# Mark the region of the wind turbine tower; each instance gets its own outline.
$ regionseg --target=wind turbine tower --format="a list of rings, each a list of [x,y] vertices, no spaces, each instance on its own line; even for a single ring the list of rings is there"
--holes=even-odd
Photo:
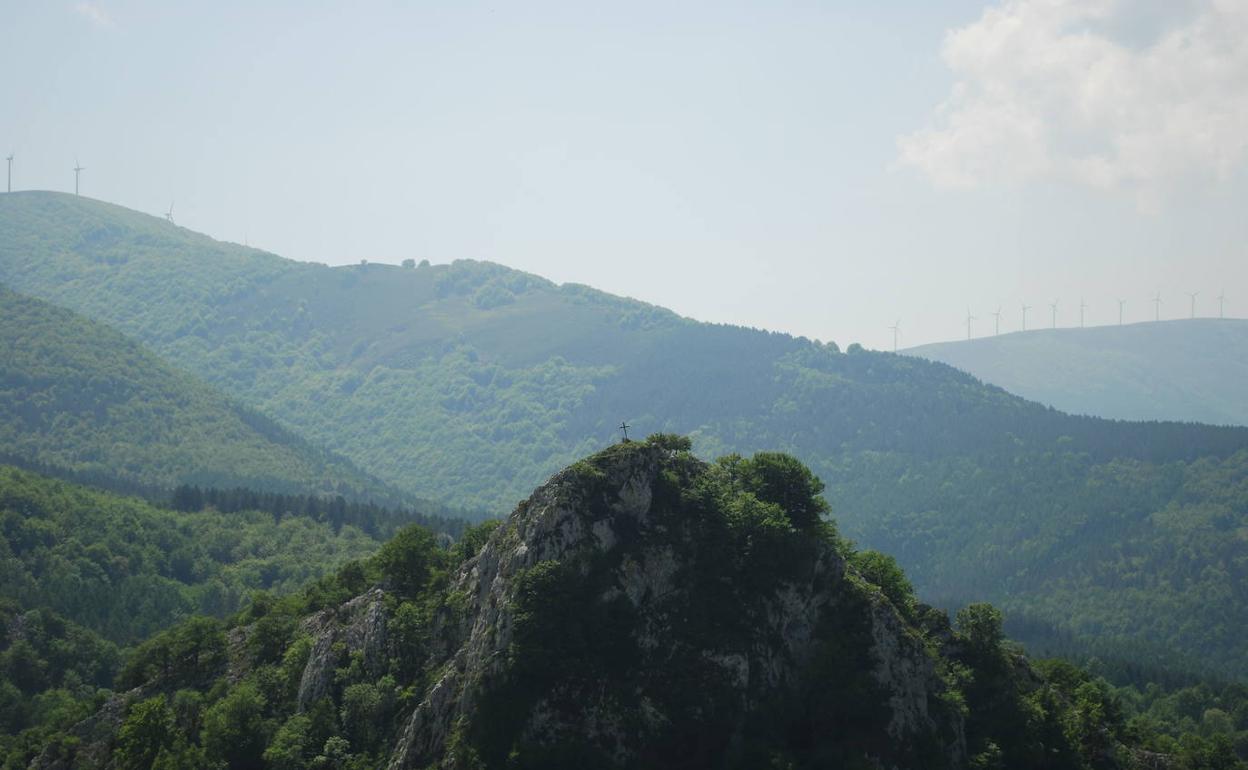
[[[1021,306],[1022,314],[1022,331],[1026,331],[1026,325],[1027,311],[1031,309],[1031,306],[1025,304],[1025,303]]]
[[[894,324],[888,328],[893,332],[893,352],[896,353],[898,349],[898,339],[900,331],[900,322],[899,319]]]
[[[12,167],[15,154],[11,153],[6,159],[8,164],[7,171],[7,192],[12,192],[12,187],[11,183],[12,175]]]
[[[1081,297],[1079,306],[1080,312],[1080,328],[1084,328],[1085,311],[1088,306],[1086,304],[1083,298]]]
[[[81,167],[77,159],[76,158],[74,170],[75,174],[75,196],[79,195],[79,183],[80,175],[81,171],[85,170],[85,167]]]
[[[977,319],[971,314],[970,310],[968,307],[966,322],[967,320],[967,338],[969,341],[972,337],[972,321]]]
[[[1195,319],[1196,298],[1200,292],[1192,292],[1188,293],[1191,303],[1190,318]]]
[[[1050,305],[1052,313],[1052,328],[1056,329],[1056,319],[1058,303],[1058,300],[1054,300]]]
[[[997,310],[992,313],[994,320],[994,336],[999,335],[999,329],[1001,313],[1001,307],[999,306]]]
[[[165,215],[165,217],[170,224],[174,223],[173,212],[174,207],[174,203],[172,200],[169,208]]]
[[[1118,299],[1119,309],[1119,326],[1123,325],[1124,308],[1126,303],[1126,299]]]
[[[1155,305],[1155,321],[1160,321],[1160,307],[1162,303],[1160,291],[1158,291],[1152,299]]]
[[[1224,291],[1219,294],[1217,298],[1219,302],[1219,319],[1225,319],[1224,310],[1225,296]]]

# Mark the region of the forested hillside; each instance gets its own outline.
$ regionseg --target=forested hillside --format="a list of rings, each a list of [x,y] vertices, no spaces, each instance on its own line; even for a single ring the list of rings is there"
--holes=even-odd
[[[353,560],[371,556],[395,531],[415,521],[459,535],[463,523],[348,502],[341,498],[296,497],[246,490],[179,490],[177,510],[0,465],[0,758],[13,749],[25,758],[30,746],[44,747],[49,732],[67,727],[95,710],[120,673],[128,648],[193,617],[200,617],[187,633],[195,636],[214,623],[201,618],[224,618],[244,606],[298,591]],[[25,732],[24,739],[4,738]]]
[[[116,678],[117,694],[98,692],[99,709],[81,721],[42,722],[0,745],[11,763],[39,769],[160,767],[305,769],[676,768],[1009,768],[1016,770],[1242,769],[1234,742],[1243,735],[1242,692],[1122,693],[1067,663],[1030,661],[1001,635],[1001,615],[986,603],[963,607],[953,628],[947,615],[919,603],[893,560],[880,553],[855,550],[824,520],[819,482],[795,459],[776,452],[699,462],[680,436],[656,436],[645,442],[621,443],[573,465],[537,490],[502,525],[474,530],[453,551],[440,550],[419,526],[404,530],[373,557],[344,567],[297,596],[257,602],[224,625],[199,618],[149,640],[128,657]]]
[[[343,494],[352,497],[394,498],[399,496],[345,460],[318,449],[270,419],[231,400],[203,382],[174,369],[147,350],[112,329],[65,310],[0,286],[0,439],[0,451],[4,458],[63,468],[82,478],[110,477],[148,487],[171,487],[180,483]]]
[[[1213,424],[1248,425],[1248,320],[1199,318],[1195,319],[1073,329],[1047,329],[914,347],[902,353],[947,363],[1010,392],[1070,413],[1122,419],[1195,421]]]
[[[621,418],[643,431],[687,432],[702,456],[775,447],[801,457],[828,485],[827,495],[844,533],[862,544],[895,553],[924,597],[950,605],[986,598],[1027,616],[1036,638],[1097,639],[1151,663],[1191,660],[1237,676],[1248,674],[1247,614],[1248,504],[1245,500],[1248,430],[1173,423],[1124,423],[1066,415],[1008,394],[943,364],[742,328],[696,323],[656,307],[486,264],[323,267],[214,241],[171,224],[99,202],[48,193],[21,193],[0,198],[0,281],[79,311],[135,336],[172,361],[393,483],[418,494],[500,511],[564,463],[610,441]]]

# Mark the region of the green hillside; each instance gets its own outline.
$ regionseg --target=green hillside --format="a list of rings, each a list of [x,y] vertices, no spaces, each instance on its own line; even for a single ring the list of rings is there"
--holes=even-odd
[[[1248,701],[1242,688],[1122,691],[1065,662],[1030,660],[1002,634],[1000,612],[976,603],[950,617],[917,601],[900,569],[883,553],[853,550],[818,513],[826,508],[817,481],[792,457],[772,452],[705,463],[689,455],[687,438],[655,435],[645,442],[619,443],[560,472],[500,523],[473,531],[464,546],[442,551],[425,529],[406,528],[370,559],[348,565],[295,596],[256,602],[224,624],[197,618],[144,642],[121,665],[115,694],[86,685],[97,706],[48,693],[23,722],[0,723],[0,756],[13,768],[164,768],[466,770],[685,770],[689,768],[879,768],[1055,770],[1241,770]],[[61,632],[79,662],[111,656],[45,616],[25,616],[26,635],[0,658],[44,662],[50,674],[82,680],[39,641]],[[0,684],[20,698],[26,670]]]
[[[1017,395],[1069,412],[1119,419],[1192,421],[1213,424],[1248,425],[1248,319],[1197,319],[1075,329],[1040,330],[961,341],[925,345],[905,350],[905,354],[947,363]]]
[[[167,487],[182,483],[284,490],[335,492],[355,496],[373,493],[389,495],[384,486],[344,461],[319,450],[250,408],[241,407],[209,386],[168,366],[152,353],[112,329],[45,302],[0,288],[0,391],[0,449],[6,457],[66,469],[83,478],[106,476],[146,486]]]
[[[943,364],[743,328],[696,323],[655,307],[574,285],[559,285],[493,264],[462,262],[440,266],[313,266],[209,239],[163,221],[96,201],[46,192],[0,196],[0,281],[102,320],[152,346],[159,354],[395,484],[420,495],[501,512],[556,469],[610,441],[621,418],[642,432],[685,432],[702,456],[775,448],[797,455],[828,483],[827,495],[844,533],[865,545],[896,554],[924,597],[951,605],[988,598],[1028,621],[1029,640],[1097,640],[1144,663],[1191,659],[1238,676],[1248,674],[1248,535],[1248,430],[1173,423],[1125,423],[1067,415],[1009,394]]]
[[[121,670],[125,647],[195,616],[224,617],[238,610],[259,590],[288,595],[347,562],[374,554],[382,542],[359,527],[260,510],[220,511],[212,509],[178,512],[137,500],[0,465],[0,755],[12,762],[11,750],[24,760],[3,767],[25,767],[31,750],[45,747],[47,729],[65,729],[95,710]],[[23,739],[5,737],[26,731]]]

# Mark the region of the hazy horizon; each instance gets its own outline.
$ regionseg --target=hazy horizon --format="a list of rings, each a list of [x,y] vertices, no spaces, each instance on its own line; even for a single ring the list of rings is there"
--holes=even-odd
[[[552,3],[520,9],[487,6],[326,8],[230,3],[201,10],[134,2],[55,2],[14,9],[1,63],[23,76],[0,84],[0,154],[14,153],[13,188],[73,191],[73,165],[82,163],[82,194],[162,216],[172,201],[178,225],[296,259],[334,264],[475,258],[644,300],[694,317],[891,350],[891,325],[900,318],[903,347],[965,337],[968,308],[978,337],[993,332],[992,311],[1002,307],[1002,332],[1018,330],[1021,303],[1029,303],[1028,328],[1050,326],[1049,302],[1059,299],[1059,326],[1076,326],[1082,296],[1089,325],[1118,323],[1118,298],[1127,298],[1127,322],[1153,319],[1152,293],[1162,291],[1162,319],[1189,316],[1188,292],[1199,291],[1197,316],[1216,316],[1222,290],[1228,317],[1248,311],[1247,219],[1241,213],[1248,189],[1248,7],[1222,2],[1017,0],[995,3],[960,1],[916,8],[904,3],[784,7],[644,4],[625,9]]]

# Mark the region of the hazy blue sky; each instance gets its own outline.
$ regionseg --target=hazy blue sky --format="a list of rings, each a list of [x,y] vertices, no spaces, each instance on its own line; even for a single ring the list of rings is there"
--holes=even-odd
[[[1248,3],[1240,0],[1070,0],[736,3],[205,3],[0,1],[0,153],[15,152],[14,187],[72,190],[75,155],[85,167],[82,193],[157,214],[175,200],[175,218],[184,226],[300,259],[331,263],[481,258],[665,305],[690,316],[890,348],[889,325],[900,318],[904,345],[965,336],[967,307],[977,315],[975,334],[989,333],[999,304],[1003,331],[1018,328],[1020,302],[1031,303],[1030,325],[1049,323],[1048,302],[1059,299],[1059,324],[1076,324],[1080,295],[1087,297],[1089,323],[1117,321],[1117,296],[1127,298],[1127,320],[1152,318],[1151,292],[1162,290],[1164,317],[1188,314],[1187,291],[1201,291],[1198,312],[1216,314],[1215,296],[1225,288],[1228,314],[1248,316]]]

